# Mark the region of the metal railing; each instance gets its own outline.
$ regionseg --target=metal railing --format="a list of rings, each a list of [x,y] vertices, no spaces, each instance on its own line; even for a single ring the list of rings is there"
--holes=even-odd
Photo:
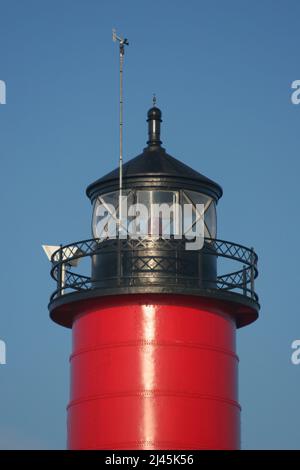
[[[83,291],[102,288],[109,284],[118,287],[133,287],[137,278],[140,283],[143,278],[146,286],[149,281],[149,277],[153,277],[153,273],[160,276],[150,284],[155,286],[155,282],[161,285],[162,281],[167,285],[177,284],[183,286],[188,283],[200,280],[199,275],[193,276],[185,275],[183,271],[177,272],[177,266],[180,259],[180,254],[184,253],[186,240],[183,236],[182,240],[166,239],[159,239],[159,256],[149,254],[156,241],[148,237],[141,239],[121,239],[109,240],[109,245],[98,239],[90,239],[73,243],[60,247],[52,256],[51,260],[52,264],[51,275],[57,284],[57,288],[51,297],[51,301],[60,296],[75,291]],[[215,287],[210,287],[210,289],[239,293],[246,297],[258,302],[258,297],[255,291],[254,281],[258,275],[257,264],[258,257],[252,248],[250,249],[242,245],[216,239],[205,239],[204,249],[208,247],[207,255],[237,262],[242,266],[237,270],[222,274],[211,280]],[[117,270],[118,275],[94,279],[90,276],[79,274],[73,271],[81,259],[91,257],[112,254],[117,254],[116,260],[119,264],[121,256],[130,252],[133,269],[124,274]],[[166,264],[174,259],[174,266],[170,265],[170,269],[166,269]],[[208,278],[204,282],[211,282]]]

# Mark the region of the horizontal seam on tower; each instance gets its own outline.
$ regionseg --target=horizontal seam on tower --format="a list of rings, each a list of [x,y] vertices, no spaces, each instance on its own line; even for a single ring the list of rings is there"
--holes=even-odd
[[[99,446],[95,447],[91,446],[80,447],[76,447],[76,450],[105,450],[125,448],[132,449],[136,446],[142,449],[143,447],[147,446],[151,446],[154,451],[154,449],[159,450],[170,449],[170,445],[171,446],[177,449],[194,450],[211,450],[215,448],[215,444],[212,446],[203,446],[203,443],[199,444],[195,443],[191,444],[190,441],[188,444],[181,441],[132,441],[120,442],[116,441],[105,444],[107,446]],[[234,447],[226,447],[220,446],[217,450],[234,450]]]
[[[69,359],[71,362],[74,357],[91,352],[97,351],[102,349],[122,347],[131,347],[136,346],[140,347],[147,346],[158,346],[177,347],[194,348],[211,350],[217,352],[233,357],[239,363],[239,357],[233,352],[220,347],[209,345],[204,344],[206,343],[199,343],[177,342],[165,342],[143,341],[129,341],[127,342],[111,343],[103,344],[103,345],[90,348],[82,348],[71,354]]]
[[[211,400],[219,401],[236,407],[241,411],[241,406],[237,401],[214,395],[210,395],[197,393],[185,392],[166,391],[152,390],[147,390],[145,391],[130,391],[119,393],[112,393],[100,394],[94,395],[79,399],[73,400],[67,405],[67,410],[72,407],[85,402],[89,401],[93,401],[101,399],[107,399],[125,397],[136,396],[148,398],[158,396],[170,396],[190,398],[194,399]]]

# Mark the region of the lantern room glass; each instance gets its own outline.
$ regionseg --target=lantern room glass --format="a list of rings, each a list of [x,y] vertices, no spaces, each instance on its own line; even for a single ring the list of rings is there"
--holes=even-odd
[[[179,191],[165,190],[142,190],[134,189],[132,190],[123,190],[122,196],[127,198],[127,214],[122,214],[123,228],[125,232],[130,228],[128,236],[139,234],[139,237],[156,238],[157,236],[161,238],[169,238],[173,236],[176,238],[191,232],[199,219],[204,218],[204,236],[209,239],[214,239],[217,235],[217,227],[216,204],[214,199],[204,194],[194,191],[183,190]],[[116,238],[117,231],[119,220],[119,190],[98,196],[94,204],[92,224],[92,230],[93,236],[101,241],[108,238]],[[184,206],[187,204],[192,207],[192,210],[186,211]],[[141,204],[147,209],[141,211]],[[170,211],[158,210],[163,207]],[[203,207],[203,211],[198,208]],[[123,221],[127,218],[126,223]]]

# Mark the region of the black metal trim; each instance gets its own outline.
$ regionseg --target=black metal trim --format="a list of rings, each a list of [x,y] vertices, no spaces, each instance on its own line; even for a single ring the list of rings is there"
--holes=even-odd
[[[123,179],[123,189],[126,190],[132,189],[143,190],[156,190],[160,189],[171,190],[179,190],[183,188],[186,190],[190,190],[202,193],[211,197],[217,202],[222,195],[221,190],[217,187],[205,182],[201,182],[196,179],[192,179],[184,176],[168,177],[159,176],[155,174],[148,174],[146,175],[142,174],[131,177],[130,176]],[[118,191],[119,187],[117,179],[113,178],[97,184],[95,183],[90,185],[87,190],[87,194],[92,202],[99,196],[109,192]]]
[[[71,295],[70,292],[82,294],[84,298],[88,296],[87,292],[95,292],[95,296],[117,295],[126,293],[131,294],[143,292],[150,293],[173,293],[205,296],[231,300],[259,309],[259,300],[254,288],[254,280],[258,275],[257,264],[258,258],[253,249],[226,241],[217,239],[205,239],[205,243],[203,248],[209,256],[214,256],[236,261],[242,264],[242,268],[235,271],[220,275],[213,280],[207,279],[203,280],[196,276],[188,276],[182,270],[175,273],[166,268],[164,262],[172,255],[184,252],[186,239],[160,239],[159,254],[149,256],[151,244],[157,243],[148,237],[143,239],[117,239],[104,242],[97,239],[90,239],[62,246],[51,257],[52,264],[51,275],[57,283],[57,288],[50,297],[50,305],[57,300]],[[117,275],[98,279],[77,273],[72,270],[77,261],[85,257],[101,256],[101,254],[115,253],[119,254],[118,259],[124,252],[130,252],[136,262],[133,270],[125,276],[119,270]],[[155,269],[151,269],[148,258],[152,256],[155,263]]]
[[[184,290],[175,288],[171,290],[167,287],[161,287],[152,288],[120,288],[118,291],[118,296],[124,296],[135,297],[141,295],[145,298],[145,302],[149,301],[149,296],[155,300],[157,294],[166,296],[171,295],[172,301],[175,296],[182,297],[184,303],[186,302],[185,297],[197,299],[202,299],[202,303],[211,302],[215,310],[220,301],[220,311],[224,311],[224,306],[226,306],[231,315],[235,320],[237,328],[240,328],[254,322],[258,317],[260,307],[259,303],[251,299],[240,294],[211,289],[202,290],[190,289]],[[110,299],[115,300],[116,296],[115,289],[95,289],[81,292],[72,292],[59,297],[51,301],[48,306],[51,319],[57,323],[66,327],[71,328],[75,317],[82,312],[83,304],[87,304],[95,299],[99,299],[100,305]]]

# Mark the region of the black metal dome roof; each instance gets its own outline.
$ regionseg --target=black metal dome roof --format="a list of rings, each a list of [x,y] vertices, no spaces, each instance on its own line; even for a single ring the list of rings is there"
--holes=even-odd
[[[154,106],[148,112],[149,136],[148,145],[141,154],[125,163],[123,166],[123,189],[128,189],[132,187],[154,187],[158,189],[159,187],[180,188],[192,189],[209,195],[213,197],[217,200],[221,197],[223,192],[221,187],[216,183],[170,155],[161,147],[160,134],[161,110]],[[119,168],[116,169],[102,177],[87,187],[86,192],[89,198],[94,199],[99,194],[118,189],[119,181]]]

